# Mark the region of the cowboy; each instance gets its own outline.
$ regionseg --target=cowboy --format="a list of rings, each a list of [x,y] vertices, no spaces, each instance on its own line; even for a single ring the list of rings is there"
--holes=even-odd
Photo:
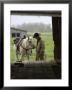
[[[37,41],[36,52],[36,60],[44,60],[44,58],[45,46],[44,42],[40,36],[40,34],[38,33],[34,33],[33,39],[34,37]]]

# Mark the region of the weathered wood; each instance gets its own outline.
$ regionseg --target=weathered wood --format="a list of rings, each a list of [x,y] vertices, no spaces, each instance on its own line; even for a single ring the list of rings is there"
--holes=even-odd
[[[23,63],[19,62],[21,63],[15,63],[11,64],[11,79],[60,79],[61,77],[61,71],[60,73],[61,69],[61,65],[55,64],[57,63],[52,64],[47,62],[38,62],[40,63],[36,62],[21,62]]]
[[[52,22],[53,30],[53,34],[54,46],[54,58],[55,60],[59,60],[61,63],[61,17],[52,17]]]

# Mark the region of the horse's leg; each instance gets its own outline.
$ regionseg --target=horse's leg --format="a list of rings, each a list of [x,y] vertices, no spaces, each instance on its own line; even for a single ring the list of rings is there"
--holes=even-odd
[[[15,61],[18,61],[18,54],[16,50],[16,58],[17,60]]]
[[[21,54],[22,54],[21,57],[21,61],[25,60],[24,59],[25,54],[25,50],[23,48]]]
[[[27,58],[29,61],[29,56],[27,54]]]
[[[15,63],[17,60],[17,54],[15,52]]]
[[[24,59],[24,53],[23,55],[22,53],[21,58],[20,60],[23,61]]]
[[[29,55],[26,55],[28,60],[29,60]]]
[[[23,58],[22,53],[22,48],[20,47],[19,51],[20,49],[19,53],[20,51],[20,55],[19,60],[22,61],[22,56]]]
[[[20,60],[19,56],[19,52],[17,55],[18,61]]]
[[[29,50],[27,50],[26,53],[27,60],[29,60]]]
[[[18,57],[17,50],[15,50],[15,58],[14,58],[16,62],[18,59]]]

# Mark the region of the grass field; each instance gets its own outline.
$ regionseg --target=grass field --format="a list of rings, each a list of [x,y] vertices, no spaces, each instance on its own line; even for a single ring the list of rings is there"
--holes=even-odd
[[[45,53],[46,61],[49,61],[54,60],[54,55],[53,51],[54,49],[54,45],[53,40],[52,33],[41,33],[41,36],[45,43]],[[9,43],[11,43],[10,45],[11,49],[10,47],[11,52],[10,50],[10,56],[11,62],[15,61],[16,59],[15,52],[13,48],[13,38],[11,38],[11,42]],[[34,48],[32,51],[32,56],[30,56],[30,61],[35,60],[35,55],[36,57],[35,53],[36,55],[35,50]],[[28,33],[28,35],[33,36],[33,33]],[[37,40],[33,39],[33,42],[36,43],[36,41]]]

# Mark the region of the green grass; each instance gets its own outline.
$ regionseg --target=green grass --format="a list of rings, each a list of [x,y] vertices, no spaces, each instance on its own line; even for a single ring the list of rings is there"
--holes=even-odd
[[[46,61],[54,60],[54,55],[53,51],[54,49],[54,45],[53,40],[52,33],[41,33],[41,36],[45,43],[45,53]],[[11,38],[11,43],[10,47],[11,45],[10,51],[11,49],[10,54],[11,62],[15,61],[16,59],[15,52],[13,48],[13,38]],[[32,51],[32,56],[30,56],[30,61],[35,60],[35,58],[36,54],[35,56],[36,53],[34,48]],[[33,33],[28,33],[28,35],[33,36]],[[33,38],[33,42],[36,43],[36,40],[34,39]]]

